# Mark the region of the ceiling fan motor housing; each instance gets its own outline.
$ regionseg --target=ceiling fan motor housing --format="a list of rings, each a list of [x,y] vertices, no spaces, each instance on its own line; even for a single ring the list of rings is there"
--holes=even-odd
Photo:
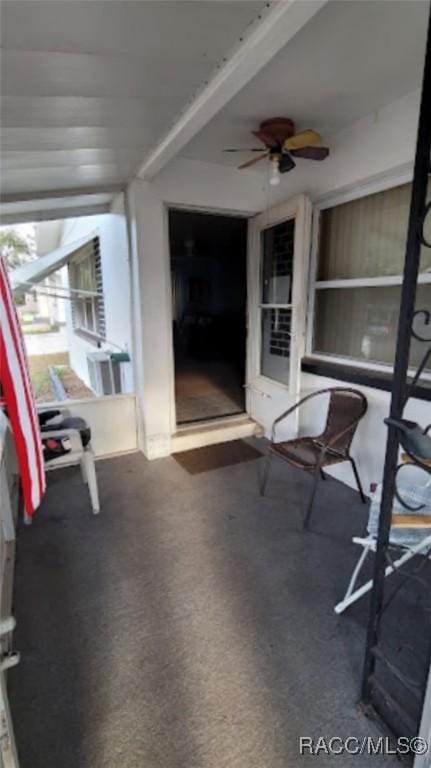
[[[251,132],[269,148],[281,145],[287,139],[295,134],[295,124],[290,118],[276,117],[263,121],[260,125],[258,131]]]

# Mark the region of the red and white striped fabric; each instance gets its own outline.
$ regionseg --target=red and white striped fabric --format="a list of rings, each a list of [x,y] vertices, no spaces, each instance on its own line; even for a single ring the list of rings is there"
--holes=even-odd
[[[29,376],[23,339],[4,260],[0,256],[0,378],[1,400],[9,419],[14,438],[20,473],[26,515],[32,515],[39,505],[45,490],[45,479],[42,450],[38,421]]]

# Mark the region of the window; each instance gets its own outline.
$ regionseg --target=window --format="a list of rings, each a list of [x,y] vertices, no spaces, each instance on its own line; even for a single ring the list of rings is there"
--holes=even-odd
[[[315,284],[312,352],[318,356],[335,356],[345,361],[368,363],[371,368],[377,364],[393,366],[401,291],[403,266],[411,192],[411,183],[400,186],[321,211],[316,280]],[[429,308],[431,304],[431,252],[424,248],[421,255],[420,276],[417,291],[417,308]],[[420,343],[412,339],[410,366],[417,366],[423,354]]]
[[[289,370],[291,339],[293,262],[294,249],[295,219],[291,219],[262,231],[261,303],[260,304],[262,341],[261,342],[261,374],[284,384],[289,384]]]
[[[105,338],[105,325],[100,247],[98,238],[94,238],[92,242],[80,250],[73,258],[69,264],[69,280],[70,288],[74,291],[72,301],[72,321],[75,332],[82,332],[101,339]]]

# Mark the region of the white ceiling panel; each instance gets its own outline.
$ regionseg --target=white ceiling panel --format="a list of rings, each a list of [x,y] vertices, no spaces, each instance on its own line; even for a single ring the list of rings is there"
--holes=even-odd
[[[98,165],[102,166],[116,164],[132,168],[136,167],[142,155],[140,149],[79,149],[36,151],[4,151],[0,157],[0,168],[4,170],[18,170],[48,168],[57,166],[72,167],[87,165]]]
[[[261,146],[251,133],[263,119],[279,115],[293,118],[298,130],[313,127],[327,139],[354,122],[421,86],[429,4],[420,0],[331,0],[293,39],[189,144],[181,153],[184,157],[229,165],[238,165],[248,158],[248,154],[223,154],[223,148]],[[265,171],[265,162],[254,167]]]
[[[7,151],[26,150],[30,151],[47,150],[58,150],[70,148],[75,149],[83,148],[87,149],[108,148],[135,148],[144,147],[151,142],[151,134],[147,127],[145,131],[138,125],[131,123],[124,116],[123,125],[118,127],[110,126],[97,127],[91,126],[76,126],[59,128],[55,127],[25,127],[3,128],[1,138],[2,150]]]
[[[266,3],[254,0],[163,1],[95,0],[2,0],[1,137],[2,195],[24,195],[40,190],[53,190],[125,184],[180,111],[266,8]]]
[[[164,59],[154,60],[150,57],[114,56],[104,56],[92,54],[76,54],[53,52],[2,50],[2,91],[4,95],[64,97],[136,97],[153,100],[157,103],[165,99],[176,109],[197,89],[201,82],[212,70],[212,65],[206,58],[198,62],[191,53],[186,60],[176,60],[172,54]]]
[[[130,168],[116,165],[81,165],[77,167],[63,166],[45,168],[42,175],[40,169],[17,169],[2,171],[2,182],[10,193],[17,194],[25,183],[28,192],[45,191],[55,189],[78,189],[82,186],[87,187],[92,187],[102,183],[114,186],[117,182],[118,177],[132,172]]]
[[[167,59],[177,62],[207,60],[211,67],[218,62],[264,6],[263,2],[236,1],[166,0],[53,0],[2,0],[3,47],[20,51],[37,51],[110,55],[142,56],[161,62]]]
[[[36,97],[3,95],[1,104],[3,113],[2,122],[3,126],[8,127],[24,126],[28,124],[35,127],[103,126],[120,126],[124,124],[124,114],[132,123],[140,125],[149,124],[151,131],[159,127],[164,121],[170,117],[171,109],[161,89],[159,93],[151,101],[123,96],[119,98],[105,97],[53,97],[40,96]]]

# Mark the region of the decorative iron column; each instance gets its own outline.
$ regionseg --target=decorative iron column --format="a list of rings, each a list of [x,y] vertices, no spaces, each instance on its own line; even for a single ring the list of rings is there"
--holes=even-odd
[[[430,156],[431,144],[431,20],[430,16],[426,51],[412,190],[405,256],[390,410],[390,419],[400,420],[409,397],[414,395],[416,385],[431,356],[431,307],[415,311],[416,290],[419,271],[421,246],[431,247],[431,243],[425,241],[424,230],[425,221],[431,210],[431,201],[426,201],[428,181],[431,170]],[[381,701],[391,702],[387,706],[396,707],[397,703],[380,687],[379,695],[375,694],[378,685],[374,676],[377,658],[381,657],[380,639],[385,587],[385,572],[391,524],[393,501],[396,490],[396,484],[399,442],[397,428],[389,425],[386,449],[379,528],[374,569],[374,582],[371,596],[362,689],[362,703],[365,709],[374,710],[387,722]],[[409,357],[412,336],[427,345],[422,360],[412,381],[408,380]],[[427,471],[428,467],[410,456],[410,459]],[[426,332],[416,330],[420,319]],[[397,675],[396,669],[389,662],[387,669]]]

